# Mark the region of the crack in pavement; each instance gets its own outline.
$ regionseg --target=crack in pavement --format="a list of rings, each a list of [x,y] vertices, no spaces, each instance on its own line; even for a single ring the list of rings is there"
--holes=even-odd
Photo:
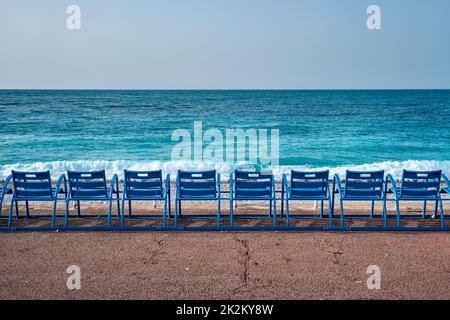
[[[243,257],[243,261],[239,260],[240,264],[242,264],[243,268],[243,271],[241,276],[242,282],[242,284],[233,290],[233,294],[235,294],[241,289],[247,286],[248,285],[250,280],[248,266],[250,259],[248,240],[240,239],[234,236],[233,240],[241,244],[243,248],[243,252],[242,250],[241,253]]]
[[[163,243],[164,243],[165,239],[166,236],[161,237],[163,238],[155,239],[155,242],[159,245],[157,246],[162,247]]]
[[[163,246],[165,240],[165,236],[162,237],[154,240],[157,244],[158,246],[158,250],[152,250],[151,257],[150,255],[149,259],[152,265],[158,264],[157,257],[162,253],[161,250]]]

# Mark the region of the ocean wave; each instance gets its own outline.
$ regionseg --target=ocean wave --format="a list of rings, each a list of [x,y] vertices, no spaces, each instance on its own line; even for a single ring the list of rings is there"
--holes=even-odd
[[[281,166],[273,168],[274,176],[280,176],[284,173],[287,173],[291,170],[322,170],[330,170],[330,175],[338,174],[344,178],[346,170],[364,171],[385,170],[386,174],[390,174],[397,178],[402,176],[403,169],[410,170],[426,171],[435,170],[442,170],[444,174],[449,175],[450,173],[450,161],[420,160],[408,160],[406,161],[388,161],[375,163],[355,165],[349,165],[334,167],[324,167],[298,166]]]
[[[109,161],[103,160],[90,161],[84,160],[79,161],[60,161],[10,164],[0,166],[0,179],[3,180],[11,173],[11,170],[24,171],[43,171],[50,170],[51,174],[55,178],[68,170],[79,171],[88,171],[101,170],[105,169],[108,177],[115,173],[122,177],[123,169],[136,170],[157,170],[162,169],[164,174],[171,174],[172,178],[176,176],[177,170],[203,170],[216,169],[222,176],[222,180],[227,180],[230,173],[235,169],[251,169],[255,167],[244,163],[238,164],[183,161],[142,161],[120,160]],[[415,170],[435,170],[442,169],[445,174],[450,175],[450,161],[418,160],[409,160],[407,161],[389,161],[376,163],[355,165],[349,165],[334,167],[314,167],[306,165],[284,166],[278,166],[263,169],[272,171],[277,179],[281,178],[282,174],[289,173],[291,169],[296,170],[330,170],[331,175],[337,173],[343,176],[346,170],[378,170],[382,169],[398,178],[401,177],[402,169]]]

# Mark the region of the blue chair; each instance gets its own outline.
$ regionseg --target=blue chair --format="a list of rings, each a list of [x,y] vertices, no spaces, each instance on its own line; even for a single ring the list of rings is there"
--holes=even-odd
[[[401,228],[400,220],[401,218],[399,201],[423,201],[423,207],[422,218],[426,219],[426,206],[428,201],[435,202],[434,216],[437,216],[438,204],[440,208],[441,228],[444,228],[444,215],[442,202],[440,193],[441,189],[442,170],[434,171],[413,171],[403,170],[403,173],[400,186],[397,187],[396,182],[392,175],[387,175],[386,184],[390,183],[391,185],[390,189],[394,195],[396,207],[397,228]]]
[[[374,218],[374,203],[377,201],[383,201],[383,209],[382,216],[385,228],[387,227],[386,204],[386,187],[384,184],[384,170],[378,171],[347,171],[344,186],[343,188],[341,184],[341,179],[338,174],[335,175],[333,181],[332,211],[334,212],[334,194],[338,192],[340,201],[340,226],[344,228],[344,201],[371,201],[370,219]],[[349,217],[356,218],[366,218],[368,215],[349,215]]]
[[[19,218],[19,202],[25,202],[26,208],[26,218],[51,218],[51,228],[56,228],[56,213],[57,203],[60,198],[59,194],[61,190],[64,194],[64,200],[67,196],[67,188],[65,175],[60,176],[56,184],[56,188],[53,188],[50,173],[49,171],[41,172],[24,172],[12,171],[11,177],[13,184],[13,190],[8,220],[8,228],[12,228],[12,222],[13,208],[15,207],[16,218]],[[29,201],[38,202],[53,202],[53,208],[51,216],[31,216],[29,209]]]
[[[2,216],[2,209],[5,195],[11,192],[11,189],[7,186],[10,184],[12,177],[10,174],[4,181],[0,190],[0,219],[6,219],[4,218]],[[7,219],[8,217],[5,218]]]
[[[120,209],[119,184],[117,175],[114,175],[111,181],[110,189],[107,186],[106,176],[104,170],[100,171],[83,172],[69,171],[67,172],[69,188],[68,192],[68,196],[66,200],[65,227],[69,228],[69,208],[70,202],[77,202],[77,218],[85,217],[90,218],[106,217],[103,215],[87,215],[81,216],[80,201],[104,201],[109,203],[107,217],[108,228],[111,227],[111,219],[112,203],[115,199],[117,202],[118,217],[120,217]]]
[[[328,207],[329,227],[332,227],[332,219],[333,215],[332,208],[332,202],[329,184],[329,171],[311,172],[301,172],[292,170],[290,177],[290,186],[288,183],[287,176],[284,174],[282,178],[282,198],[286,203],[286,226],[289,226],[289,221],[290,217],[307,218],[315,217],[315,215],[291,215],[289,211],[289,201],[320,201],[320,218],[323,219],[324,201],[328,201]],[[283,204],[281,207],[281,214],[283,217]]]
[[[233,227],[234,221],[234,201],[269,201],[269,213],[268,218],[273,217],[273,227],[276,227],[276,205],[275,182],[273,174],[264,174],[260,172],[252,172],[235,170],[235,172],[230,175],[230,227]],[[253,217],[261,217],[261,215],[253,214],[255,215],[240,215],[240,217],[252,218]]]
[[[444,185],[442,188],[442,189],[441,193],[448,194],[446,195],[450,196],[450,182],[448,177],[444,174],[442,174],[442,178],[444,181]],[[450,201],[450,198],[448,197],[444,197],[443,199],[441,195],[441,201]],[[446,216],[444,211],[444,218],[448,216],[447,215]]]
[[[166,220],[167,206],[169,206],[169,218],[170,216],[170,175],[166,175],[165,187],[163,187],[162,172],[161,170],[155,171],[136,171],[124,170],[124,188],[122,198],[122,205],[121,226],[124,227],[125,207],[125,202],[128,202],[129,217],[141,218],[144,217],[148,218],[148,215],[132,215],[132,207],[131,205],[132,201],[164,201],[164,209],[162,215],[152,216],[150,217],[162,217],[163,221],[163,227],[166,227]]]
[[[448,178],[445,174],[442,174],[442,179],[444,180],[445,186],[441,189],[443,189],[443,193],[444,192],[449,195],[450,195],[450,182]],[[444,199],[446,200],[450,200],[450,199],[446,198],[448,199]],[[441,198],[441,200],[445,200],[443,199]]]
[[[176,184],[175,214],[174,217],[174,226],[177,227],[177,219],[183,217],[211,217],[211,215],[182,215],[182,201],[217,201],[217,227],[220,227],[221,223],[221,215],[220,208],[221,202],[220,179],[220,174],[216,174],[216,170],[208,171],[183,171],[179,170],[177,175]]]

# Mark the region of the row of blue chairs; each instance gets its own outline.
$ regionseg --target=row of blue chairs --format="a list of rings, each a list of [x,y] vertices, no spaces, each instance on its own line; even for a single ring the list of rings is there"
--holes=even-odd
[[[23,172],[13,171],[3,184],[0,196],[0,217],[2,217],[2,204],[6,194],[12,193],[7,221],[9,230],[18,229],[13,226],[13,210],[16,219],[20,219],[19,202],[25,202],[26,218],[51,218],[51,228],[57,228],[56,221],[58,216],[56,212],[58,201],[65,201],[64,228],[70,230],[70,203],[76,203],[76,217],[107,218],[107,228],[112,228],[112,219],[120,219],[120,228],[127,229],[125,218],[162,218],[162,228],[168,228],[167,220],[173,218],[173,227],[177,229],[179,220],[195,217],[217,218],[217,228],[222,228],[221,221],[224,217],[229,218],[229,228],[234,228],[234,217],[246,218],[265,217],[271,218],[272,228],[278,228],[277,217],[285,218],[285,227],[289,228],[291,219],[296,218],[328,218],[328,229],[336,228],[332,219],[338,216],[334,214],[335,198],[336,193],[340,203],[339,224],[338,228],[345,229],[345,218],[381,218],[384,224],[382,228],[389,228],[388,219],[396,218],[395,227],[401,229],[401,218],[417,218],[417,215],[404,215],[400,213],[400,201],[423,201],[422,218],[440,218],[440,228],[445,229],[445,218],[441,194],[450,194],[449,179],[439,171],[404,171],[399,186],[391,175],[385,176],[384,171],[371,171],[365,172],[347,171],[344,181],[336,174],[330,186],[329,171],[313,172],[291,171],[289,181],[287,175],[283,175],[281,190],[277,190],[273,174],[235,170],[230,176],[228,191],[221,191],[220,175],[215,170],[198,172],[178,171],[175,186],[175,211],[172,217],[171,206],[170,175],[163,181],[162,171],[136,171],[124,170],[123,192],[121,192],[118,176],[114,174],[108,187],[105,171],[81,172],[68,171],[66,175],[61,175],[53,188],[50,172]],[[217,203],[217,214],[185,214],[182,210],[183,201],[213,201]],[[237,201],[261,201],[269,203],[269,214],[235,214],[235,205]],[[132,214],[132,201],[162,201],[165,206],[161,215]],[[289,207],[291,201],[320,201],[320,214],[291,214]],[[107,215],[81,214],[80,203],[84,201],[108,201]],[[367,201],[371,203],[370,214],[345,214],[343,203],[347,201]],[[53,202],[53,209],[51,215],[31,216],[28,203],[37,201]],[[396,215],[387,215],[386,204],[387,200],[396,202]],[[229,200],[229,214],[221,215],[221,202],[224,198]],[[374,202],[381,202],[383,206],[382,215],[374,215]],[[427,202],[435,203],[434,213],[430,216],[426,215]],[[281,213],[277,215],[277,200],[281,200]],[[328,202],[328,216],[324,212],[324,202]],[[113,216],[112,209],[115,202],[117,206],[117,214]],[[125,213],[125,203],[128,203],[128,214]],[[229,193],[229,197],[221,197],[225,193]],[[388,199],[388,193],[394,196]]]

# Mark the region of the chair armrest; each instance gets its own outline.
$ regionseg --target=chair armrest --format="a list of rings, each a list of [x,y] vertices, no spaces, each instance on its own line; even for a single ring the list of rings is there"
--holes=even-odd
[[[55,199],[57,196],[58,198],[59,192],[62,188],[62,186],[64,187],[63,190],[64,190],[65,198],[67,197],[67,180],[65,174],[61,174],[56,184],[56,186],[54,195]],[[63,185],[61,184],[64,183]]]
[[[282,177],[282,195],[284,198],[284,194],[288,192],[288,185],[287,178],[286,174],[283,174]]]
[[[2,199],[5,192],[8,188],[8,186],[12,178],[12,175],[9,175],[5,180],[2,185],[2,187],[0,191],[1,191]]]
[[[221,176],[219,172],[217,175],[217,197],[220,198],[221,196]]]
[[[393,189],[395,194],[396,194],[397,188],[396,182],[394,178],[391,174],[388,174],[386,178],[386,190],[388,190],[388,186],[390,182],[391,184],[391,185]]]
[[[0,191],[0,216],[1,214],[3,201],[4,197],[7,192],[5,191],[8,189],[8,185],[10,182],[13,176],[9,175],[4,182]]]
[[[288,185],[287,178],[286,174],[283,174],[282,177],[282,182],[283,186],[287,189]]]
[[[168,174],[166,175],[165,184],[165,195],[169,194],[170,192],[170,174]]]
[[[332,193],[335,194],[336,192],[336,187],[339,194],[341,194],[342,189],[341,180],[340,176],[337,174],[335,174],[333,178],[333,183],[332,187],[333,187]]]
[[[276,194],[275,179],[273,175],[271,179],[272,181],[272,195],[274,199],[276,198]]]
[[[179,198],[179,191],[180,185],[179,178],[179,174],[177,174],[176,183],[175,181],[175,186],[176,198]]]
[[[109,194],[109,198],[112,198],[113,193],[117,193],[118,194],[120,192],[119,187],[118,177],[115,173],[111,181],[111,185]],[[115,191],[114,187],[115,185],[117,189]]]
[[[444,181],[446,186],[442,189],[447,193],[450,194],[450,182],[448,178],[444,173],[442,176],[442,178]]]
[[[233,173],[230,174],[229,183],[229,187],[230,199],[234,198],[233,197],[233,188],[234,190],[233,185],[234,184],[233,177]]]

